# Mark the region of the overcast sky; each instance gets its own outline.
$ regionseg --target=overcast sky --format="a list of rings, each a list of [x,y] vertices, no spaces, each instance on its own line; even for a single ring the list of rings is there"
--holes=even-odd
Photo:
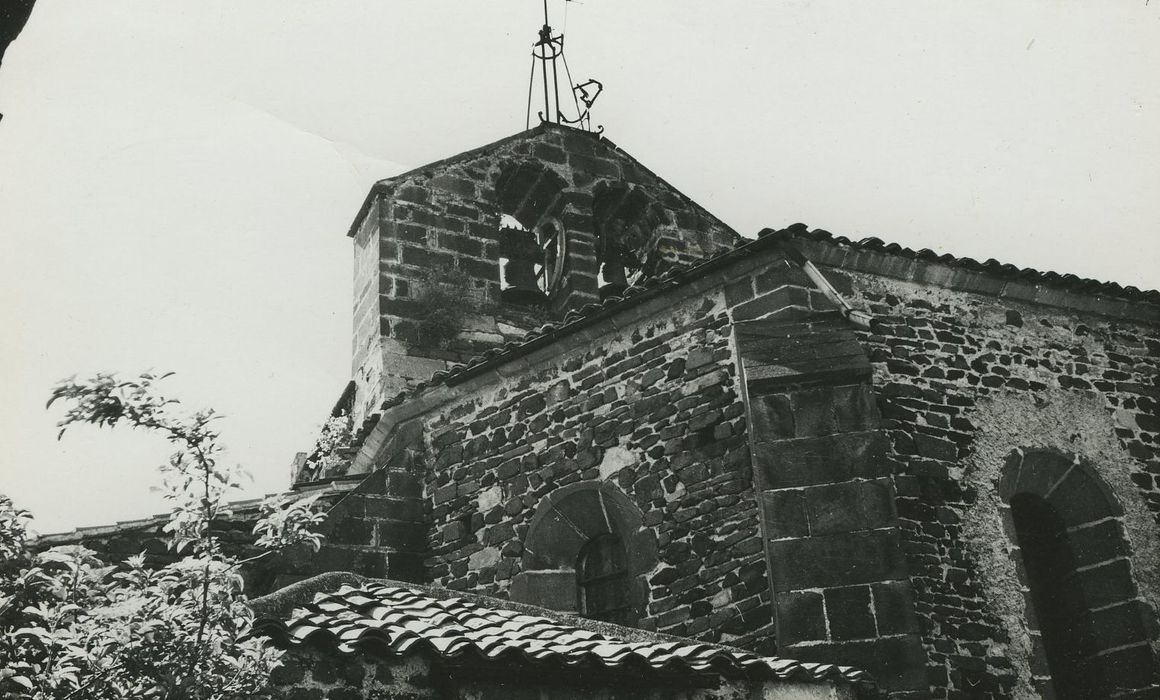
[[[174,370],[170,391],[194,407],[212,406],[229,416],[220,426],[233,458],[255,473],[251,496],[286,487],[293,454],[308,447],[349,377],[351,252],[346,230],[372,181],[523,130],[529,56],[543,12],[536,0],[201,1],[197,2],[41,0],[0,68],[0,441],[0,488],[34,511],[44,532],[138,517],[164,510],[150,490],[168,447],[148,435],[80,430],[55,441],[56,413],[43,410],[52,383],[75,372]],[[745,235],[799,221],[852,237],[875,235],[889,242],[1156,288],[1160,284],[1160,3],[1137,0],[975,0],[720,2],[681,0],[551,0],[555,26],[565,28],[572,76],[605,83],[593,115],[608,137]]]

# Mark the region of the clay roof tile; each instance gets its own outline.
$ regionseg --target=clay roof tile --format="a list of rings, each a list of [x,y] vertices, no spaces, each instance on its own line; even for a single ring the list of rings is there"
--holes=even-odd
[[[742,673],[766,679],[826,681],[844,683],[869,683],[866,672],[849,667],[762,657],[739,649],[690,641],[682,641],[637,631],[645,640],[629,641],[544,616],[530,615],[502,608],[503,601],[480,598],[433,597],[425,591],[367,581],[360,589],[344,585],[337,593],[317,594],[313,603],[282,617],[261,619],[256,626],[256,633],[269,636],[288,646],[329,647],[341,654],[363,653],[375,648],[367,642],[382,642],[391,653],[400,654],[423,647],[448,658],[472,652],[485,661],[498,661],[510,654],[534,661],[567,665],[596,664],[611,669],[631,665],[645,671]]]

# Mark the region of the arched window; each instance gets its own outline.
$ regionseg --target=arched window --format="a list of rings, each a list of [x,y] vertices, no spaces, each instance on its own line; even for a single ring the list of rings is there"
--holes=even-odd
[[[603,297],[620,294],[628,287],[633,285],[644,273],[654,234],[658,229],[668,224],[668,216],[642,188],[619,186],[597,187],[593,208],[594,229],[597,234],[598,289]]]
[[[630,498],[610,482],[582,481],[557,488],[544,497],[537,507],[524,538],[520,572],[513,577],[510,594],[512,600],[580,614],[586,617],[634,626],[647,609],[649,586],[646,577],[658,564],[658,547],[655,531],[644,525],[641,511]]]
[[[1141,602],[1132,574],[1132,554],[1122,528],[1123,511],[1113,493],[1095,470],[1075,457],[1046,450],[1016,451],[1009,456],[999,486],[1005,525],[1015,547],[1011,554],[1021,566],[1017,569],[1025,589],[1027,628],[1037,655],[1046,661],[1046,669],[1032,664],[1033,681],[1042,695],[1060,698],[1104,698],[1151,686],[1157,681],[1157,665],[1149,644],[1148,629],[1155,625],[1152,610]]]
[[[581,548],[576,562],[578,610],[583,617],[622,624],[634,623],[629,587],[630,581],[623,541],[616,535],[609,534],[595,537]]]
[[[1093,683],[1096,678],[1089,666],[1094,654],[1089,616],[1077,575],[1077,569],[1064,522],[1047,501],[1035,495],[1022,493],[1010,498],[1011,513],[1033,607],[1037,619],[1042,646],[1059,697],[1089,697],[1094,690]],[[1072,694],[1058,689],[1072,689]]]
[[[494,203],[500,213],[498,257],[501,299],[506,302],[523,305],[543,304],[562,279],[563,265],[566,259],[566,231],[556,217],[564,207],[561,198],[567,183],[560,175],[538,163],[529,161],[503,163],[495,177]]]

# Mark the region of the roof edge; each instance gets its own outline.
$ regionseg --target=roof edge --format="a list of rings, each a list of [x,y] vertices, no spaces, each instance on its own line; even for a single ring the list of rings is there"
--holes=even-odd
[[[436,371],[429,380],[417,384],[384,401],[357,431],[358,437],[353,446],[357,450],[348,475],[367,474],[373,471],[374,453],[387,439],[396,426],[453,398],[456,386],[483,376],[500,366],[547,347],[567,337],[603,323],[616,324],[611,319],[624,312],[650,302],[751,256],[753,252],[767,248],[778,251],[782,242],[765,239],[756,239],[688,267],[677,266],[643,286],[632,286],[622,294],[568,312],[560,323],[548,323],[527,334],[522,341],[513,341],[448,369]],[[690,294],[697,288],[690,287]]]
[[[353,475],[349,477],[337,477],[295,485],[284,491],[257,497],[228,502],[222,505],[217,518],[228,519],[242,519],[258,517],[262,503],[269,499],[291,495],[299,496],[305,493],[323,492],[323,495],[343,495],[357,486],[365,475]],[[134,519],[121,521],[106,525],[84,526],[61,532],[39,534],[29,542],[34,547],[48,547],[73,544],[88,538],[110,536],[165,524],[172,517],[172,513],[161,513]]]
[[[631,287],[622,294],[568,312],[559,324],[549,323],[529,332],[521,341],[513,341],[475,357],[465,363],[434,372],[431,378],[385,400],[359,431],[356,462],[376,433],[416,414],[405,407],[439,386],[453,387],[652,299],[765,251],[791,251],[795,244],[805,243],[810,249],[803,259],[841,272],[848,257],[817,255],[825,250],[862,249],[901,260],[917,261],[1000,281],[1013,278],[1022,287],[1009,289],[1004,283],[988,286],[977,284],[954,284],[955,274],[929,275],[903,274],[898,270],[874,268],[867,262],[847,268],[902,280],[915,281],[971,293],[986,294],[1021,303],[1031,303],[1160,325],[1160,293],[1075,277],[1018,268],[991,260],[981,264],[972,259],[938,254],[928,250],[916,251],[873,238],[855,242],[819,229],[810,232],[804,224],[794,224],[784,230],[763,229],[757,238],[689,266],[677,265],[642,286]],[[1042,285],[1062,290],[1054,295],[1026,294],[1038,288],[1021,279],[1029,276]],[[403,415],[392,422],[391,418],[401,410]],[[1109,301],[1100,295],[1100,291],[1114,298]]]
[[[687,195],[667,180],[659,175],[610,139],[602,137],[601,141],[617,154],[631,162],[674,193],[688,204],[705,213],[709,218],[734,236],[734,245],[741,245],[745,238],[737,231],[702,205]]]
[[[249,602],[255,613],[254,633],[262,635],[262,629],[284,623],[283,618],[327,595],[336,595],[344,585],[356,590],[372,584],[401,588],[417,592],[437,600],[462,600],[484,608],[510,611],[546,619],[552,622],[596,633],[611,639],[628,642],[692,644],[714,648],[730,654],[743,654],[775,661],[790,661],[825,668],[824,676],[814,680],[851,684],[872,684],[874,679],[864,670],[848,666],[800,662],[789,657],[769,657],[722,643],[704,641],[586,618],[577,614],[465,591],[453,590],[429,584],[422,584],[386,579],[372,579],[348,572],[340,571],[321,574],[287,586]]]
[[[816,264],[836,269],[847,269],[983,295],[1107,316],[1115,316],[1146,323],[1160,323],[1160,292],[1080,277],[1074,274],[1023,268],[1001,262],[993,258],[980,262],[972,258],[939,253],[929,249],[914,250],[895,243],[887,243],[874,236],[855,241],[818,228],[809,232],[804,225],[795,225],[779,231],[766,228],[758,235],[805,244],[807,256]],[[899,265],[879,266],[877,258],[888,258],[906,262]],[[1144,308],[1151,312],[1131,314],[1131,308]],[[824,248],[841,252],[836,255],[821,254]]]
[[[598,141],[605,140],[600,134],[549,122],[542,122],[536,126],[499,139],[484,145],[441,159],[427,163],[376,181],[370,189],[348,230],[347,236],[353,238],[378,195],[387,193],[401,180],[421,173],[426,170],[446,166],[476,157],[488,151],[521,139],[536,136],[550,129],[565,130],[585,135]]]

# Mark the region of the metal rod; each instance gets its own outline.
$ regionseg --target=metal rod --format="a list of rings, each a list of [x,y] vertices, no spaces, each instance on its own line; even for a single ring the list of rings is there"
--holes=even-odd
[[[873,318],[870,314],[853,308],[842,296],[816,266],[802,254],[795,249],[799,258],[798,263],[809,278],[828,300],[838,306],[839,312],[848,320],[861,329],[870,329]]]
[[[572,86],[571,90],[577,115],[583,114],[579,106],[579,100],[576,94],[575,83],[570,73],[570,71],[565,54],[561,53],[561,57],[566,71],[566,77],[570,86]]]
[[[529,78],[529,83],[526,114],[526,122],[525,129],[530,128],[530,112],[532,99],[532,95],[534,83],[535,55],[533,52]]]
[[[554,57],[552,62],[553,78],[553,89],[555,100],[555,121],[559,124],[561,115],[560,111],[557,67],[557,62]],[[561,56],[562,54],[563,48],[561,44]]]
[[[547,78],[547,44],[542,49],[542,69],[544,100],[544,106],[543,117],[546,121],[550,114],[550,105]],[[545,25],[545,29],[547,29],[547,25]]]

